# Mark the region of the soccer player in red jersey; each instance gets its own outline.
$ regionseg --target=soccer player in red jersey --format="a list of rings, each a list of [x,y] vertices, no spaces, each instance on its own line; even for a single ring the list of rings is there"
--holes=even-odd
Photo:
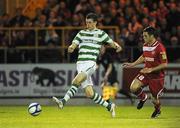
[[[139,64],[144,63],[145,63],[145,67],[144,68],[140,70],[139,74],[135,77],[131,84],[130,88],[131,92],[135,94],[140,100],[137,106],[137,109],[141,109],[146,101],[148,97],[146,93],[142,90],[143,87],[148,85],[149,87],[149,89],[152,95],[152,102],[154,105],[155,110],[154,111],[151,116],[151,118],[153,118],[157,117],[161,114],[160,107],[161,106],[159,98],[163,90],[164,82],[164,70],[167,66],[168,60],[167,62],[166,52],[165,48],[162,43],[156,40],[157,34],[156,29],[150,26],[143,30],[143,37],[144,41],[143,50],[143,54],[135,61],[131,63],[124,63],[124,67],[133,67]]]

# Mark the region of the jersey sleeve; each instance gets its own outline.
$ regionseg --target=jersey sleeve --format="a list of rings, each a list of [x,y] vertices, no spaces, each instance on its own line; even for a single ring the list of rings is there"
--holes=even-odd
[[[74,38],[72,42],[78,45],[80,44],[82,40],[81,41],[81,37],[79,33],[81,32],[79,32]]]
[[[165,47],[161,44],[160,44],[158,48],[159,57],[159,61],[162,63],[168,63],[166,51]]]
[[[103,31],[101,37],[102,40],[100,41],[104,43],[108,43],[109,45],[109,43],[113,43],[113,41],[106,32]]]

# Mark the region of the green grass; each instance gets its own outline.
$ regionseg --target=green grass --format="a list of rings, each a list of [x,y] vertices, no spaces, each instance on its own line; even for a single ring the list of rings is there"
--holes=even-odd
[[[0,128],[180,128],[180,107],[173,107],[163,106],[162,113],[160,117],[156,119],[151,119],[150,116],[153,110],[153,106],[145,106],[142,110],[138,110],[133,106],[118,106],[117,110],[117,114],[116,118],[111,118],[109,112],[102,107],[98,106],[67,106],[62,110],[57,109],[56,106],[42,106],[42,111],[40,115],[36,117],[31,116],[27,112],[27,106],[0,106]]]

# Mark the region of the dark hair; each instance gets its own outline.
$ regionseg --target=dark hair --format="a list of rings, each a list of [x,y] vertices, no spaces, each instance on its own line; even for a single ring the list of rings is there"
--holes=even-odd
[[[158,33],[157,33],[156,29],[151,26],[146,27],[143,31],[143,32],[147,32],[149,35],[153,35],[155,38],[158,37]]]
[[[93,21],[97,21],[98,20],[98,16],[94,13],[89,13],[86,15],[86,19],[92,19]]]

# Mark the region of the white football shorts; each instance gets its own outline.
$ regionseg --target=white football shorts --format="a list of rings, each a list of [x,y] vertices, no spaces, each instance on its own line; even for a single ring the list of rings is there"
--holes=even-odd
[[[95,71],[96,69],[96,62],[92,61],[78,61],[77,64],[77,69],[78,73],[83,72],[87,74],[87,79],[83,82],[81,83],[81,87],[84,88],[85,88],[89,85],[93,86],[93,84],[91,76]]]

